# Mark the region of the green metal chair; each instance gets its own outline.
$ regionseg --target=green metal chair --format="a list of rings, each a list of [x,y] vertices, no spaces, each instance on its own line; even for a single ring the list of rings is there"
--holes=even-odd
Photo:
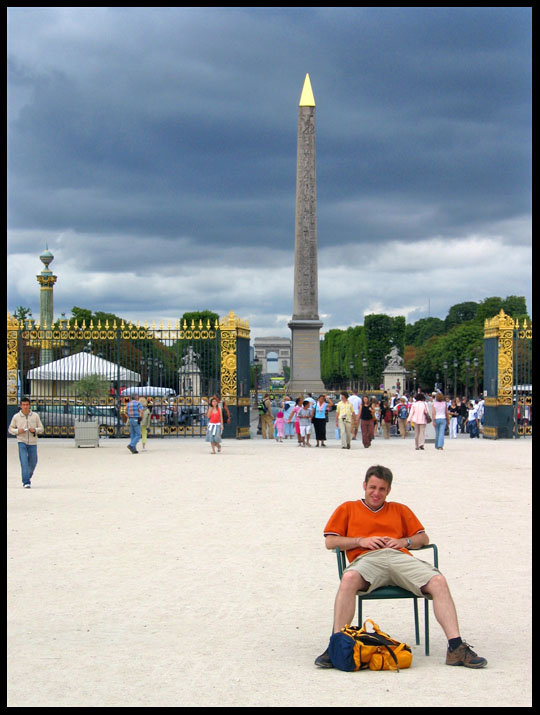
[[[397,586],[384,586],[373,591],[367,594],[361,591],[357,592],[358,602],[358,623],[361,628],[362,624],[362,605],[363,601],[373,600],[394,599],[414,599],[413,603],[415,623],[415,631],[416,645],[420,644],[418,609],[418,596],[407,590]],[[425,647],[425,654],[429,656],[429,605],[428,601],[433,599],[430,595],[426,594],[423,598],[424,602]],[[346,566],[345,552],[337,548],[335,550],[337,555],[339,578],[341,579]],[[433,549],[433,562],[435,567],[438,568],[438,550],[436,545],[432,543],[414,551],[422,551],[428,549]]]

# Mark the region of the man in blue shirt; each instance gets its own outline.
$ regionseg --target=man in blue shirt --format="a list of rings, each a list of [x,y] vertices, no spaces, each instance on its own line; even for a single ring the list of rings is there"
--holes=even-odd
[[[143,406],[139,400],[137,395],[134,395],[127,406],[126,411],[129,420],[130,436],[130,444],[126,447],[134,454],[138,453],[136,446],[141,437],[140,420],[142,418]]]

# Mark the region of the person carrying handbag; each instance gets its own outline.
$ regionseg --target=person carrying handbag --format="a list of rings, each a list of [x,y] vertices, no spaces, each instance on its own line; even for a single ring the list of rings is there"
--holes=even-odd
[[[416,450],[424,450],[426,425],[432,421],[425,401],[425,397],[423,393],[418,393],[407,418],[408,423],[414,423],[415,441],[415,446]]]

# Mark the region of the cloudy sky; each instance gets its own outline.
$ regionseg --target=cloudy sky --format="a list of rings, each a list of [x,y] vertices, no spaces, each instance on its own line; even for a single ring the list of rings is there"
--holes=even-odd
[[[252,336],[291,335],[286,325],[292,314],[298,102],[308,72],[316,101],[319,270],[319,311],[325,330],[363,323],[366,313],[405,314],[409,323],[429,315],[444,318],[451,304],[494,296],[525,295],[531,313],[531,8],[13,8],[8,9],[8,309],[26,305],[39,317],[39,255],[47,244],[55,257],[55,318],[76,306],[116,313],[129,320],[176,320],[186,310],[212,309],[223,316],[231,310],[250,321]]]

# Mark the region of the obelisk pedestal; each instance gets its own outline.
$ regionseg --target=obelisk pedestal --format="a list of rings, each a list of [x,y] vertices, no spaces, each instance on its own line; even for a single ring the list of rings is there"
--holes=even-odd
[[[320,374],[320,329],[323,325],[318,316],[318,277],[317,254],[315,121],[315,104],[309,76],[306,75],[299,106],[297,157],[294,294],[294,303],[292,320],[288,324],[291,330],[291,376],[287,388],[291,395],[308,392],[319,393],[325,391]]]

